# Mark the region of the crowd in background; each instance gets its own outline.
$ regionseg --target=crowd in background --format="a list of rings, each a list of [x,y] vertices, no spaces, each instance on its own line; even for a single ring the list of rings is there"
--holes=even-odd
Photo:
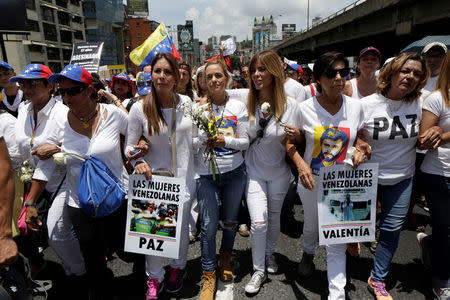
[[[297,269],[299,277],[309,277],[315,270],[314,259],[318,242],[317,182],[320,168],[342,164],[342,158],[347,158],[355,168],[366,162],[378,163],[379,172],[377,192],[379,209],[376,239],[371,245],[374,256],[373,268],[367,276],[368,289],[376,299],[392,299],[384,283],[399,242],[400,232],[405,224],[420,232],[417,237],[424,254],[424,263],[432,270],[432,290],[438,299],[450,299],[450,57],[444,44],[437,42],[425,46],[421,53],[403,53],[386,60],[375,46],[362,49],[353,70],[343,53],[331,51],[317,57],[313,68],[284,59],[272,51],[260,51],[233,73],[223,59],[216,59],[194,68],[166,53],[160,53],[136,75],[117,74],[108,82],[76,65],[68,65],[59,73],[54,73],[44,64],[31,64],[19,72],[7,63],[0,61],[0,161],[0,268],[11,264],[19,251],[30,261],[32,278],[46,266],[42,249],[50,245],[61,260],[66,276],[70,277],[82,299],[114,299],[111,286],[113,276],[104,260],[114,251],[124,261],[133,263],[133,273],[145,272],[147,279],[146,299],[157,299],[162,290],[174,294],[182,288],[189,244],[200,235],[202,279],[200,300],[214,299],[218,277],[223,282],[233,281],[232,252],[236,234],[250,237],[253,273],[245,288],[247,294],[257,294],[269,275],[279,272],[275,254],[280,233],[280,220],[292,217],[296,193],[302,202],[304,217],[302,257]],[[124,252],[127,200],[112,213],[102,218],[95,218],[87,214],[80,203],[78,188],[82,161],[78,157],[94,156],[105,164],[113,175],[127,187],[130,173],[143,174],[148,180],[155,174],[168,174],[182,179],[186,188],[186,202],[183,206],[179,258],[171,260],[167,269],[162,257]],[[359,243],[326,245],[329,299],[345,299],[346,271],[346,251],[355,256],[359,256]],[[432,235],[426,235],[411,210],[416,204],[429,209],[432,222]],[[194,125],[189,109],[202,109],[216,134]],[[54,162],[53,154],[70,153],[62,166]],[[217,257],[216,233],[221,226],[223,235]],[[219,173],[211,167],[211,156]]]

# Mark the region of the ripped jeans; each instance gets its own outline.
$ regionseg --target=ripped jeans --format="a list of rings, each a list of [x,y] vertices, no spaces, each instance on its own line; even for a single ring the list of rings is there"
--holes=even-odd
[[[217,262],[216,253],[216,234],[218,229],[220,213],[219,215],[220,204],[222,207],[223,232],[221,244],[221,251],[231,252],[233,248],[236,233],[238,212],[243,194],[245,190],[247,179],[247,175],[245,163],[233,170],[216,176],[215,182],[211,175],[201,175],[198,180],[197,191],[197,196],[200,222],[201,236],[201,258],[202,270],[207,271],[212,271],[216,269]]]
[[[249,176],[247,186],[247,203],[251,221],[251,238],[252,252],[253,270],[265,271],[265,256],[272,255],[276,248],[280,231],[280,217],[282,206],[290,184],[290,172],[283,176],[267,180]]]

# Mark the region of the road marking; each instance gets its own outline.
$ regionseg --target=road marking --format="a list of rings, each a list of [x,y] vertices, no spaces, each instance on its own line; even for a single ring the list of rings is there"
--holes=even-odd
[[[233,300],[233,289],[234,285],[233,281],[225,283],[223,282],[219,279],[218,282],[215,300]]]

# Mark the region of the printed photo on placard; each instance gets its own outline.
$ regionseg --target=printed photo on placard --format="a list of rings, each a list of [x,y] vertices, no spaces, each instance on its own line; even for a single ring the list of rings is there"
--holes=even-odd
[[[161,256],[171,258],[178,258],[179,254],[179,249],[182,219],[183,204],[185,200],[185,185],[183,180],[178,178],[158,176],[153,175],[151,180],[146,180],[143,175],[130,175],[129,185],[126,229],[125,240],[125,251],[150,255]]]
[[[350,132],[349,128],[341,127],[329,127],[323,126],[323,127],[314,127],[314,141],[320,141],[320,143],[316,143],[313,148],[312,159],[310,164],[313,174],[318,175],[320,168],[333,166],[342,164],[346,156],[348,146],[348,142],[350,138]]]
[[[318,199],[319,243],[322,245],[331,244],[374,241],[375,237],[376,208],[377,194],[378,164],[370,163],[360,165],[357,169],[343,164],[320,169]]]

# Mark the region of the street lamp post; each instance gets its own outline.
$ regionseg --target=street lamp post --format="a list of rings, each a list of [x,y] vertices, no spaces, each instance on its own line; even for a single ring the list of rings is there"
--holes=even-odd
[[[309,30],[309,6],[310,2],[311,1],[307,0],[307,30]]]

